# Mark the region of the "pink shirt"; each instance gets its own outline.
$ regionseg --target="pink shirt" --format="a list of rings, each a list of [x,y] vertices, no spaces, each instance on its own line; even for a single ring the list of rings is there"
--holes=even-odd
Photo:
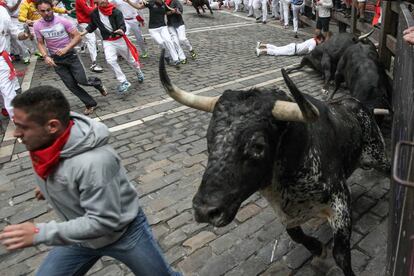
[[[69,20],[65,18],[55,15],[52,21],[48,22],[43,19],[36,21],[34,25],[34,31],[37,40],[42,38],[45,42],[50,55],[53,55],[59,49],[63,48],[70,43],[70,38],[69,33],[76,29],[75,25]]]

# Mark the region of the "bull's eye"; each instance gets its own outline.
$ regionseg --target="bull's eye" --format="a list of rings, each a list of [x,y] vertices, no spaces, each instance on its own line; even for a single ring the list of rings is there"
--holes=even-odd
[[[257,160],[258,159],[262,159],[264,157],[265,151],[265,146],[262,144],[252,144],[248,150],[249,156],[249,157]]]
[[[258,132],[257,132],[252,135],[249,138],[244,146],[244,155],[247,160],[253,160],[258,161],[264,159],[267,148],[267,142],[265,138],[262,133]]]

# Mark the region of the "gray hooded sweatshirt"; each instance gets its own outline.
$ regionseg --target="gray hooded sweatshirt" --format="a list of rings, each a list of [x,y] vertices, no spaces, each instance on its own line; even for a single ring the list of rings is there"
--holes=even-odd
[[[35,235],[34,244],[44,243],[48,245],[57,245],[80,244],[85,247],[98,248],[108,245],[116,241],[126,230],[128,225],[136,216],[139,210],[138,197],[136,190],[128,180],[120,159],[114,149],[108,144],[109,130],[104,124],[94,121],[87,117],[72,112],[71,117],[74,122],[69,138],[62,151],[60,161],[56,169],[47,177],[46,181],[36,175],[38,185],[46,199],[52,206],[63,222],[51,221],[47,223],[40,223],[36,225],[39,229],[39,233]]]

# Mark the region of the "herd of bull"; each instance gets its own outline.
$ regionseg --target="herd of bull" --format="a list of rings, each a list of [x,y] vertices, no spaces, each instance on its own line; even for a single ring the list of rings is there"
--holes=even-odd
[[[324,78],[324,91],[328,93],[330,80],[334,79],[335,83],[335,90],[328,95],[331,100],[343,81],[345,83],[350,94],[371,108],[381,108],[390,109],[391,95],[392,93],[390,84],[384,68],[380,61],[376,46],[367,38],[372,34],[374,30],[357,38],[348,33],[339,33],[318,46],[309,54],[304,57],[298,67],[290,69],[289,72],[308,66],[322,74]]]
[[[345,33],[335,35],[303,58],[300,67],[307,65],[322,73],[325,78],[325,89],[333,75],[337,86],[327,102],[302,93],[290,78],[286,69],[281,71],[291,95],[279,89],[226,90],[220,97],[206,97],[189,93],[173,85],[167,74],[162,52],[159,69],[161,82],[168,94],[177,101],[192,108],[213,113],[207,132],[208,163],[197,192],[193,199],[193,208],[196,221],[209,223],[218,227],[225,226],[233,220],[243,201],[258,191],[269,201],[292,240],[301,244],[316,257],[326,257],[326,246],[317,239],[304,233],[300,226],[313,218],[326,218],[333,232],[333,257],[346,276],[355,275],[351,267],[350,239],[352,231],[351,195],[346,179],[359,167],[366,169],[374,168],[388,175],[390,171],[390,163],[387,158],[384,139],[374,117],[375,107],[389,108],[391,94],[384,70],[378,61],[378,55],[374,45],[363,37],[357,38]],[[351,95],[332,99],[333,94],[344,79]]]

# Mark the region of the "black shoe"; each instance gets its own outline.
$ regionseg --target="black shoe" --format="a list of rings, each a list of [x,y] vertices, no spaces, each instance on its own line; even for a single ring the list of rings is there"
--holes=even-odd
[[[260,16],[256,18],[256,22],[260,21],[262,18],[262,16]]]
[[[168,64],[166,65],[171,65],[171,61],[169,57],[166,57],[164,58],[166,63]]]
[[[90,107],[86,107],[86,108],[83,113],[85,114],[83,115],[90,115],[96,110],[97,106],[97,105]]]
[[[101,85],[95,88],[100,92],[102,96],[107,96],[108,93],[106,87],[103,85]]]
[[[295,31],[294,38],[298,38],[298,36],[296,32]]]

